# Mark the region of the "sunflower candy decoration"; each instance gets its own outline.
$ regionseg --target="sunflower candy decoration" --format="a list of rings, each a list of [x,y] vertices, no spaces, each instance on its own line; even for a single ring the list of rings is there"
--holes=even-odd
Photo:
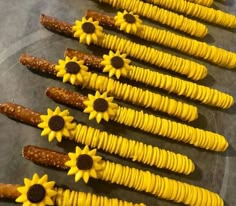
[[[20,194],[20,195],[16,200],[16,202],[20,203],[24,206],[31,206],[29,205],[35,206],[54,205],[52,198],[52,197],[56,195],[56,191],[53,189],[56,182],[52,181],[48,182],[48,177],[49,176],[45,175],[40,178],[38,174],[34,174],[32,180],[31,180],[27,178],[24,179],[24,184],[26,185],[17,188],[17,189]]]
[[[89,120],[96,118],[97,123],[101,123],[100,122],[103,118],[105,121],[109,121],[109,119],[115,116],[117,111],[118,105],[112,102],[113,101],[113,97],[107,97],[107,92],[105,92],[102,94],[101,94],[97,91],[96,90],[95,96],[89,94],[88,96],[88,100],[86,100],[83,102],[86,107],[84,110],[85,113],[90,113],[89,118]]]
[[[55,137],[60,143],[62,139],[62,136],[69,137],[71,136],[76,126],[76,123],[73,123],[74,117],[70,116],[69,117],[69,112],[68,110],[60,111],[62,110],[58,107],[56,107],[55,111],[53,111],[50,109],[47,110],[47,115],[41,115],[40,117],[42,121],[42,122],[38,124],[38,127],[43,129],[42,133],[41,131],[41,136],[47,136],[48,134],[48,139],[50,143]]]
[[[119,79],[121,75],[126,76],[127,76],[128,72],[132,70],[131,69],[130,65],[129,65],[131,61],[128,59],[126,59],[127,54],[122,54],[118,51],[115,53],[114,54],[111,50],[109,53],[109,55],[103,55],[103,60],[101,63],[103,66],[104,64],[103,72],[109,72],[109,77],[112,77],[114,74],[118,80]]]
[[[96,149],[94,149],[90,151],[88,147],[86,145],[82,151],[77,145],[76,149],[76,152],[74,153],[69,153],[68,155],[70,159],[70,160],[65,163],[66,166],[70,167],[69,172],[68,170],[68,175],[75,175],[75,180],[76,182],[83,178],[84,182],[87,183],[89,179],[90,176],[94,178],[97,178],[97,175],[98,171],[102,169],[102,157],[98,156],[96,156]]]
[[[103,32],[102,34],[103,28],[100,26],[98,21],[93,21],[92,17],[87,20],[84,16],[81,21],[76,20],[75,23],[75,24],[72,29],[75,33],[74,32],[74,37],[78,37],[80,39],[80,43],[84,43],[90,45],[90,43],[96,43],[98,40],[99,39],[103,37]]]
[[[88,67],[84,65],[84,61],[82,60],[78,61],[76,57],[73,57],[71,60],[67,55],[64,61],[60,59],[58,62],[58,65],[54,66],[57,71],[57,77],[63,77],[63,81],[64,83],[69,81],[72,85],[79,85],[85,83],[88,78]]]
[[[119,27],[119,29],[128,33],[137,33],[141,28],[142,21],[140,19],[138,15],[133,14],[133,12],[129,12],[125,11],[122,13],[123,12],[118,12],[116,16],[114,17],[115,21],[115,25]]]

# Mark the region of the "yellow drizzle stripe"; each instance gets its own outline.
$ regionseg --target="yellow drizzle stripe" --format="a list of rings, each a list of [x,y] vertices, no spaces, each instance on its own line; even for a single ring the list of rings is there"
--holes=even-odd
[[[182,0],[147,0],[147,2],[155,4],[166,9],[192,17],[195,17],[205,21],[219,25],[230,28],[235,28],[236,26],[236,16],[222,11],[200,5]]]
[[[144,83],[148,85],[168,91],[170,93],[174,93],[183,96],[188,97],[192,99],[200,101],[200,102],[208,105],[215,106],[221,108],[226,109],[230,107],[234,104],[234,100],[232,96],[228,94],[206,86],[201,85],[188,81],[187,81],[167,75],[162,74],[152,70],[134,66],[130,66],[131,70],[128,74],[123,76],[135,81]]]
[[[134,189],[138,191],[144,191],[153,195],[164,199],[171,200],[177,202],[181,202],[187,205],[195,206],[196,205],[207,205],[222,206],[224,205],[223,201],[219,195],[202,188],[178,181],[164,177],[164,178],[149,172],[150,171],[144,171],[107,161],[103,161],[104,169],[99,175],[99,179],[126,186]]]
[[[111,154],[115,154],[128,159],[132,159],[134,161],[141,162],[148,165],[157,167],[167,169],[171,171],[188,175],[189,174],[194,171],[195,167],[192,161],[186,156],[162,149],[133,140],[121,136],[117,136],[91,127],[85,126],[87,125],[78,124],[75,130],[75,134],[72,136],[67,138],[76,142],[81,143],[93,148],[101,149]]]
[[[208,7],[212,5],[214,0],[189,0],[187,1],[193,2],[197,4],[204,5],[204,6],[208,6]]]
[[[158,22],[164,25],[166,25],[177,30],[179,30],[189,34],[193,36],[199,37],[203,37],[208,33],[208,29],[205,25],[177,14],[150,4],[142,1],[136,0],[99,0],[99,2],[101,2],[109,4],[113,7],[129,11],[131,11],[139,15]]]
[[[175,140],[180,141],[191,144],[197,147],[203,148],[215,151],[224,151],[228,148],[228,143],[224,136],[208,131],[196,128],[183,124],[172,121],[165,119],[160,118],[150,114],[144,113],[143,111],[139,111],[128,108],[118,107],[117,112],[113,120],[118,123],[137,128],[150,133],[160,135]],[[184,112],[188,113],[187,111]]]
[[[54,201],[58,206],[144,206],[146,205],[142,203],[140,204],[136,204],[129,202],[117,199],[118,198],[109,198],[105,196],[100,196],[93,194],[89,193],[79,192],[67,189],[65,190],[61,188],[56,188],[57,192],[57,194]]]
[[[85,87],[101,92],[108,92],[109,95],[114,97],[137,105],[152,109],[156,111],[161,111],[168,114],[179,118],[186,121],[192,121],[198,118],[198,114],[197,107],[172,99],[166,96],[163,96],[159,94],[151,92],[148,90],[144,90],[140,88],[129,85],[112,79],[95,73],[90,73],[91,75]]]
[[[142,25],[139,31],[135,33],[133,32],[129,32],[132,34],[148,41],[154,42],[167,47],[175,49],[179,51],[199,58],[203,58],[203,59],[222,67],[231,68],[235,68],[236,66],[236,53],[231,52],[221,48],[196,40],[179,35],[176,34],[167,30],[161,29],[157,29],[157,28],[144,25]],[[236,22],[236,17],[234,17],[235,19],[235,24]]]
[[[99,39],[96,45],[112,50],[118,50],[123,53],[125,53],[130,56],[134,58],[139,59],[151,64],[182,74],[193,80],[199,80],[204,78],[207,74],[207,70],[205,66],[192,61],[171,55],[167,53],[162,52],[150,47],[132,42],[132,41],[127,40],[114,35],[104,34],[104,39]]]

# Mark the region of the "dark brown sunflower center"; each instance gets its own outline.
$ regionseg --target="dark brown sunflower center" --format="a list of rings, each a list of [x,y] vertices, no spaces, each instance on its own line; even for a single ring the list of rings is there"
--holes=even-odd
[[[64,119],[60,116],[58,115],[54,115],[56,116],[52,116],[49,121],[48,124],[49,128],[54,131],[59,131],[64,128],[65,123]]]
[[[76,164],[78,168],[78,169],[83,170],[89,170],[91,169],[93,165],[93,161],[92,157],[86,154],[81,154],[83,155],[79,155],[79,158],[78,156]]]
[[[117,56],[115,56],[111,58],[111,64],[114,68],[119,69],[123,67],[124,65],[124,61],[121,57]]]
[[[75,74],[79,73],[80,69],[81,69],[79,64],[75,62],[69,62],[65,65],[67,73],[74,74]]]
[[[135,17],[131,14],[125,14],[124,17],[125,21],[128,23],[132,24],[136,22],[136,21]]]
[[[101,98],[99,98],[95,100],[93,104],[93,107],[95,111],[100,112],[105,112],[108,108],[108,103],[105,99]]]
[[[46,193],[45,189],[42,185],[38,184],[35,184],[31,186],[27,192],[27,199],[32,203],[38,203],[42,201],[45,197]]]
[[[85,22],[84,24],[83,22],[82,29],[83,31],[88,34],[91,34],[95,32],[95,27],[93,23],[89,22]]]

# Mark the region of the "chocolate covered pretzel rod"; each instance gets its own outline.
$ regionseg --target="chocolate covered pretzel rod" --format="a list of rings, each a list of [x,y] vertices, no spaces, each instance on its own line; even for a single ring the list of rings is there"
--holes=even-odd
[[[172,92],[179,95],[191,98],[192,99],[200,101],[201,103],[226,109],[230,107],[234,104],[234,100],[232,96],[214,89],[208,87],[184,80],[167,75],[162,74],[157,72],[132,65],[129,65],[130,71],[126,74],[121,74],[123,77],[155,87],[163,89],[170,93]],[[66,49],[65,53],[64,55],[71,58],[76,57],[80,60],[83,60],[85,65],[89,67],[97,69],[104,72],[104,67],[111,65],[108,63],[105,64],[107,56],[104,54],[104,59],[97,56],[82,52],[71,49]],[[109,54],[110,62],[116,56],[115,54],[112,58]]]
[[[195,62],[184,59],[162,52],[147,46],[135,43],[132,41],[127,40],[114,35],[103,33],[101,27],[97,25],[97,22],[93,22],[92,19],[87,21],[83,18],[82,22],[76,21],[75,25],[68,23],[62,21],[52,17],[44,15],[40,15],[40,23],[48,29],[71,37],[75,37],[80,39],[80,41],[88,44],[93,43],[104,48],[118,51],[125,53],[130,56],[160,67],[182,74],[193,80],[199,80],[204,78],[207,74],[207,68],[203,65],[199,64]],[[90,25],[89,28],[93,28],[90,32],[90,30],[84,31],[88,27],[84,26],[83,28],[84,23],[86,25]],[[80,35],[84,35],[82,37],[79,38]],[[87,36],[83,34],[88,34]]]
[[[63,117],[66,123],[62,130],[68,129],[70,135],[62,137],[70,140],[87,145],[93,148],[101,149],[111,154],[115,154],[125,158],[131,159],[138,162],[159,168],[164,168],[174,172],[185,174],[189,174],[194,171],[195,167],[193,162],[185,155],[177,154],[160,148],[145,144],[141,142],[133,140],[129,140],[128,138],[112,134],[81,124],[77,124],[72,128],[68,128],[68,124],[71,124],[67,121],[68,115]],[[37,126],[44,122],[45,117],[41,114],[40,114],[22,106],[11,103],[0,104],[0,112],[14,119],[30,125]],[[80,108],[83,108],[83,101],[81,102],[81,98],[71,95],[70,101],[72,97],[72,102],[80,102]],[[59,114],[55,114],[52,116],[48,117],[48,125],[51,125],[52,129],[49,126],[45,129],[50,128],[51,132],[55,132],[52,126],[52,118]],[[46,157],[47,158],[56,160],[55,156]],[[39,155],[44,157],[45,152]],[[56,161],[58,162],[56,166],[60,163],[60,161]],[[62,141],[59,139],[55,138],[59,141]]]
[[[154,116],[143,112],[119,106],[115,115],[110,119],[121,124],[139,129],[150,133],[159,135],[194,145],[194,146],[211,150],[216,151],[224,151],[228,148],[228,143],[226,139],[222,136],[218,134],[208,131],[203,130],[186,125]],[[46,92],[46,95],[55,101],[59,103],[74,107],[81,110],[81,107],[73,104],[70,100],[70,96],[74,97],[73,96],[77,94],[77,92],[72,92],[61,88],[55,87],[49,87]],[[81,99],[80,104],[83,100]]]
[[[165,46],[196,57],[201,58],[222,67],[229,68],[236,68],[236,53],[231,52],[226,50],[200,41],[185,37],[163,29],[160,29],[149,26],[142,23],[139,28],[136,32],[131,30],[130,33],[143,39],[149,41]],[[119,12],[115,17],[104,14],[103,13],[90,10],[88,10],[85,15],[86,18],[92,18],[97,21],[104,27],[109,27],[115,29],[125,31],[123,32],[128,33],[126,28],[129,25],[124,18],[127,14],[123,14]],[[127,23],[126,27],[122,27],[120,26]],[[236,17],[234,17],[235,21],[236,23]],[[130,25],[136,25],[134,23]]]
[[[61,164],[64,164],[68,167],[64,170],[69,170],[67,175],[75,175],[75,182],[82,178],[87,182],[90,177],[88,176],[131,188],[137,191],[143,191],[157,197],[185,204],[186,205],[207,205],[222,206],[224,205],[223,201],[218,194],[209,191],[205,189],[182,182],[164,177],[145,171],[115,163],[110,161],[104,160],[99,156],[95,156],[97,151],[89,151],[87,147],[82,150],[78,146],[75,153],[63,154],[65,156],[61,160]],[[54,166],[56,163],[51,164],[47,159],[41,157],[40,154],[45,153],[45,156],[51,156],[51,153],[56,154],[58,152],[33,146],[28,146],[23,149],[23,157],[37,164],[48,166]],[[61,153],[59,153],[58,160],[61,156]],[[64,160],[70,158],[69,162]]]
[[[40,178],[35,172],[32,179],[24,178],[25,186],[21,185],[9,184],[0,183],[0,198],[8,199],[13,200],[24,205],[37,205],[44,206],[49,205],[66,206],[74,206],[83,205],[94,206],[92,205],[101,206],[113,206],[117,205],[122,206],[146,206],[142,202],[141,204],[137,204],[120,200],[116,198],[109,198],[105,196],[99,196],[94,194],[81,192],[68,189],[64,189],[59,187],[54,187],[55,183],[54,181],[48,181],[48,176],[46,175]]]
[[[198,118],[198,114],[197,107],[176,100],[153,92],[129,85],[95,73],[87,72],[87,68],[83,64],[83,62],[75,61],[75,59],[66,59],[66,61],[59,60],[59,65],[54,65],[51,63],[46,63],[46,60],[39,58],[33,57],[24,53],[20,58],[20,62],[24,65],[39,72],[47,73],[61,77],[63,77],[63,83],[66,77],[67,81],[71,75],[74,79],[68,82],[72,83],[70,84],[81,85],[84,87],[102,92],[107,92],[111,95],[118,99],[124,100],[133,104],[153,109],[155,111],[160,111],[176,117],[186,121],[192,121]],[[70,70],[76,68],[74,67],[79,68],[76,72]],[[76,82],[77,74],[80,77],[76,83]],[[69,65],[69,69],[68,70],[67,65]],[[86,69],[81,69],[83,67]]]
[[[146,0],[145,2],[151,3],[153,4],[172,11],[175,12],[182,14],[186,16],[193,17],[197,18],[206,22],[212,23],[216,25],[222,26],[228,28],[235,28],[236,26],[236,19],[235,15],[228,13],[225,12],[218,9],[210,8],[183,0],[167,0],[163,1],[157,0]]]
[[[165,25],[177,30],[184,32],[193,36],[202,38],[203,37],[208,33],[208,29],[207,28],[204,24],[175,13],[164,9],[153,5],[149,3],[138,0],[105,0],[96,0],[101,3],[105,3],[110,5],[113,7],[135,13],[146,18],[157,22],[163,25]]]

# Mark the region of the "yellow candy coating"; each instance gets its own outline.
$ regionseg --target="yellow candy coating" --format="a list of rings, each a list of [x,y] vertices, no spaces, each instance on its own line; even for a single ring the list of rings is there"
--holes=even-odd
[[[126,186],[134,189],[138,191],[143,191],[151,194],[157,197],[178,202],[184,203],[184,204],[193,206],[198,205],[206,205],[203,203],[207,200],[207,205],[222,206],[224,205],[223,201],[218,194],[214,193],[202,188],[185,183],[157,175],[153,174],[148,171],[139,170],[135,168],[132,168],[111,162],[107,161],[103,161],[103,166],[104,170],[99,174],[99,179],[113,183]]]
[[[193,2],[197,4],[204,5],[204,6],[208,6],[208,7],[212,5],[214,1],[215,0],[189,0],[187,1]]]
[[[236,53],[232,52],[226,50],[197,40],[182,36],[166,30],[148,26],[143,24],[140,28],[138,32],[129,32],[132,34],[148,41],[154,42],[161,45],[178,50],[179,51],[196,57],[201,58],[222,67],[229,68],[236,68]],[[235,27],[236,25],[236,17],[234,17],[235,19]]]
[[[105,196],[99,196],[94,194],[81,192],[73,191],[67,189],[65,190],[61,188],[56,188],[57,192],[57,196],[55,198],[54,202],[59,206],[69,206],[67,205],[74,206],[121,206],[145,206],[145,204],[141,203],[142,204],[137,204],[121,200],[120,200],[116,198],[109,198]]]
[[[197,147],[204,148],[209,150],[218,151],[224,151],[228,148],[228,143],[226,139],[222,135],[208,131],[196,128],[183,124],[172,121],[151,115],[152,114],[143,113],[143,111],[138,111],[128,108],[118,107],[117,113],[113,120],[121,124],[134,127],[134,128],[138,128],[144,131],[155,134],[170,138],[175,140],[180,141],[191,144]],[[201,141],[199,140],[201,137]]]
[[[236,26],[236,16],[233,15],[222,11],[200,5],[183,0],[147,0],[146,2],[154,4],[166,9],[192,17],[195,17],[205,21],[229,28],[235,28]]]
[[[155,21],[164,25],[166,25],[177,30],[179,30],[189,34],[193,36],[200,37],[200,38],[205,36],[208,32],[208,30],[206,26],[198,22],[172,12],[158,7],[149,3],[146,3],[142,1],[138,0],[99,0],[99,2],[110,4],[113,7],[118,8],[124,10],[131,11],[139,15]]]
[[[163,74],[157,72],[152,70],[134,66],[130,66],[131,70],[127,75],[121,75],[135,81],[144,83],[148,85],[168,91],[169,93],[173,93],[177,94],[181,96],[189,97],[191,99],[196,100],[208,105],[214,106],[225,109],[229,108],[234,104],[234,100],[232,96],[228,94],[212,88],[202,85],[197,84],[189,81],[182,80],[182,79]]]

